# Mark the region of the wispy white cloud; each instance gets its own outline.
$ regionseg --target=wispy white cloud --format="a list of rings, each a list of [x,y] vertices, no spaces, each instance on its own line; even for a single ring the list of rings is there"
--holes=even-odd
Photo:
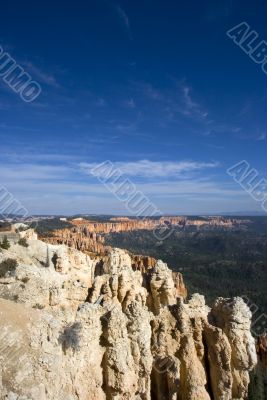
[[[118,16],[124,27],[125,27],[130,38],[132,38],[131,29],[129,18],[125,11],[122,9],[120,5],[116,4],[115,3],[114,8]]]
[[[135,133],[137,127],[137,123],[119,123],[114,126],[114,127],[117,131],[124,134],[128,134]]]
[[[192,92],[189,86],[185,85],[183,85],[181,89],[182,91],[182,103],[183,107],[179,109],[181,113],[187,116],[192,116],[197,117],[202,119],[206,119],[208,116],[208,111],[203,108],[203,106],[196,102],[192,97]]]
[[[154,183],[140,183],[136,184],[137,189],[141,191],[147,195],[162,199],[180,196],[184,197],[191,196],[208,196],[212,195],[218,199],[224,197],[233,198],[237,196],[241,198],[248,198],[248,194],[241,189],[238,189],[234,186],[229,186],[209,180],[190,179],[176,182],[170,181]],[[93,183],[90,181],[80,181],[74,180],[66,181],[62,181],[57,177],[48,181],[47,179],[39,179],[38,181],[30,180],[26,177],[17,178],[13,175],[9,183],[5,182],[5,184],[10,190],[22,193],[26,193],[30,196],[39,196],[39,202],[42,206],[42,196],[47,195],[51,196],[56,195],[81,195],[102,196],[114,196],[100,183]],[[104,214],[108,209],[108,203],[106,203],[106,210],[102,210]],[[120,187],[120,183],[116,186]]]
[[[200,133],[204,136],[208,136],[222,134],[228,133],[231,134],[238,134],[242,129],[241,127],[230,125],[232,124],[222,123],[216,123],[216,121],[212,120],[207,120],[204,126],[204,130]]]
[[[218,167],[219,164],[216,162],[199,162],[189,161],[171,162],[163,161],[163,162],[144,160],[140,160],[133,162],[117,162],[113,163],[114,168],[117,168],[122,171],[125,175],[133,177],[152,178],[180,177],[183,174],[190,172],[194,172],[205,169]],[[99,165],[95,163],[82,163],[80,165],[82,169],[90,174],[92,169]]]
[[[175,83],[175,88],[171,88],[170,90],[161,90],[157,88],[150,83],[144,82],[133,82],[133,87],[138,90],[142,92],[142,94],[148,98],[148,99],[156,101],[160,104],[162,104],[163,108],[167,113],[172,120],[179,115],[179,114],[189,118],[203,122],[208,122],[209,113],[207,109],[193,98],[192,88],[183,81],[182,82],[172,77],[171,81]]]
[[[49,153],[35,153],[33,149],[27,152],[23,151],[23,152],[13,150],[9,148],[6,148],[4,158],[10,163],[23,163],[29,164],[38,162],[41,163],[66,163],[73,162],[81,159],[80,155],[69,154]]]
[[[41,130],[37,128],[29,128],[24,126],[8,124],[4,123],[0,123],[0,129],[3,130],[10,130],[17,131],[15,130],[30,132],[38,132]]]
[[[267,138],[267,134],[265,133],[266,132],[262,133],[258,136],[256,140],[259,141],[263,141]]]
[[[140,91],[143,95],[152,100],[160,100],[164,102],[168,102],[168,100],[166,96],[158,89],[154,87],[151,83],[145,82],[139,82],[133,81],[135,82],[131,82],[132,87],[138,91]]]
[[[112,213],[123,214],[127,212],[123,205],[105,187],[88,173],[88,168],[94,164],[86,164],[82,165],[71,163],[59,166],[47,162],[46,166],[38,163],[17,163],[1,164],[0,173],[1,184],[7,187],[10,192],[32,213],[76,213],[80,212],[99,213]],[[135,163],[114,163],[124,170],[125,174],[133,178],[137,176],[144,176],[145,169],[146,179],[136,184],[137,189],[141,191],[151,199],[164,213],[208,213],[214,211],[233,211],[233,206],[245,210],[251,209],[255,206],[248,195],[231,182],[220,182],[204,171],[205,168],[215,168],[216,163],[181,162],[155,162],[143,160]],[[197,175],[187,175],[187,171],[200,171]],[[147,178],[157,178],[152,180]]]
[[[13,191],[22,193],[26,193],[30,196],[39,196],[39,201],[42,206],[42,196],[46,194],[51,196],[59,194],[78,195],[108,195],[107,191],[104,185],[94,179],[90,173],[91,169],[99,164],[91,163],[56,165],[51,164],[41,165],[38,163],[19,163],[2,164],[0,171],[1,184],[6,186]],[[115,163],[115,167],[120,168],[128,177],[143,176],[145,170],[145,178],[157,178],[156,182],[148,179],[136,184],[139,190],[148,195],[159,197],[166,197],[193,195],[200,195],[229,196],[242,195],[246,196],[246,193],[238,188],[232,183],[214,182],[210,176],[186,177],[186,172],[191,171],[199,171],[208,168],[214,168],[218,165],[214,163],[180,162],[174,163],[162,162],[152,162],[143,160],[135,163]],[[185,179],[179,179],[182,174]],[[171,177],[178,178],[174,181]]]
[[[134,102],[133,98],[129,98],[131,99],[124,100],[122,103],[123,107],[130,109],[135,109],[136,107],[135,100]]]
[[[59,85],[56,79],[53,75],[48,73],[44,71],[40,68],[38,67],[30,61],[25,61],[21,63],[27,70],[27,72],[31,73],[34,77],[36,79],[42,83],[46,84],[46,85],[58,88],[60,86]]]
[[[156,87],[150,83],[146,82],[131,82],[132,88],[150,100],[155,102],[155,107],[158,107],[161,119],[160,124],[165,127],[168,122],[175,123],[180,123],[182,118],[184,118],[182,122],[190,124],[189,127],[195,133],[203,136],[218,135],[227,133],[235,135],[240,134],[242,129],[240,125],[231,122],[227,123],[220,121],[212,112],[202,99],[197,96],[191,85],[188,84],[185,79],[180,80],[174,77],[170,77],[173,86],[168,89],[164,88],[164,89]],[[192,121],[194,125],[192,129]]]
[[[5,181],[10,182],[16,180],[17,182],[22,181],[40,181],[44,180],[53,181],[61,179],[68,179],[72,171],[70,167],[65,166],[51,165],[43,165],[31,163],[8,163],[10,164],[1,165],[0,172],[0,176],[1,182]]]
[[[98,97],[95,102],[95,105],[98,107],[103,107],[107,105],[107,103],[102,97]]]

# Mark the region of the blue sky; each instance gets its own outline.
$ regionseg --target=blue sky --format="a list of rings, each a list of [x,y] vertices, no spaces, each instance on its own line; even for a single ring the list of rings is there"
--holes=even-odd
[[[0,95],[1,183],[32,213],[102,213],[125,214],[125,208],[111,193],[82,167],[86,163],[93,166],[106,160],[114,162],[137,186],[154,203],[166,214],[197,214],[260,210],[260,204],[254,201],[226,173],[227,168],[245,158],[259,172],[260,176],[267,179],[266,156],[267,126],[267,75],[226,35],[226,31],[244,20],[267,41],[267,1],[190,1],[164,0],[123,1],[117,2],[100,0],[52,1],[10,1],[1,6],[0,45],[41,85],[42,93],[33,103],[25,103],[0,77]]]

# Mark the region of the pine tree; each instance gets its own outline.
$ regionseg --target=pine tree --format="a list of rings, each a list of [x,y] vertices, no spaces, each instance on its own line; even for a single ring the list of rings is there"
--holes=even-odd
[[[7,236],[4,236],[3,240],[1,244],[1,248],[8,250],[10,248],[10,244],[7,238]]]

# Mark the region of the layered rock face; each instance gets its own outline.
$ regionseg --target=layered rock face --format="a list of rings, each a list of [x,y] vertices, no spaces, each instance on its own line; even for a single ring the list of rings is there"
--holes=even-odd
[[[101,222],[91,221],[81,218],[77,218],[69,221],[74,227],[62,229],[57,229],[42,237],[42,240],[51,244],[64,244],[68,246],[87,253],[93,256],[95,254],[100,255],[104,255],[110,250],[110,246],[105,246],[105,236],[111,233],[118,232],[125,232],[143,230],[155,230],[165,228],[175,227],[181,229],[185,229],[188,227],[194,227],[197,229],[207,228],[212,229],[230,229],[238,227],[244,223],[248,223],[250,221],[222,218],[224,217],[210,217],[206,219],[188,219],[185,217],[164,217],[157,219],[148,218],[132,219],[125,217],[118,217],[116,218],[110,218],[109,222]]]
[[[197,229],[203,229],[207,228],[212,229],[232,229],[235,227],[239,227],[244,223],[250,222],[243,220],[228,219],[221,217],[211,217],[207,219],[189,219],[185,217],[175,216],[173,217],[164,217],[157,219],[147,218],[137,219],[139,218],[132,219],[125,217],[110,218],[109,222],[103,222],[91,221],[81,218],[77,218],[69,221],[73,226],[69,228],[62,229],[58,229],[43,235],[41,239],[47,243],[59,245],[63,244],[73,248],[84,252],[92,257],[105,256],[112,248],[105,245],[105,237],[110,233],[114,233],[143,230],[149,230],[166,229],[174,227],[181,229],[185,229],[188,227],[194,227]],[[132,260],[135,267],[143,272],[155,265],[155,260],[149,257],[132,255]],[[184,286],[181,276],[178,273],[174,278],[179,286]],[[183,290],[183,297],[186,297],[186,288],[185,287],[179,291]]]
[[[74,227],[75,228],[57,230],[53,231],[52,236],[48,236],[41,238],[46,242],[52,244],[63,244],[81,251],[89,253],[105,254],[107,248],[104,244],[104,237],[100,235],[93,232],[88,231],[87,229]]]
[[[69,221],[78,228],[83,230],[85,229],[89,232],[105,234],[112,232],[119,232],[139,230],[143,229],[148,230],[153,230],[165,226],[178,226],[182,227],[189,226],[187,227],[193,226],[200,227],[205,226],[216,227],[233,228],[234,226],[238,226],[244,223],[248,223],[250,221],[244,220],[232,219],[220,217],[211,217],[207,219],[189,219],[185,217],[177,216],[170,217],[166,216],[158,219],[148,218],[135,219],[123,218],[111,218],[110,222],[97,222],[80,219],[76,219]]]
[[[250,333],[250,311],[241,299],[218,299],[212,309],[207,307],[203,296],[196,294],[186,303],[180,290],[183,286],[181,275],[174,275],[163,261],[153,261],[146,272],[141,268],[134,268],[130,255],[119,249],[112,249],[102,263],[76,250],[63,245],[50,245],[37,240],[30,240],[27,248],[16,245],[0,254],[1,271],[0,286],[0,399],[17,400],[214,400],[239,400],[247,398],[250,371],[255,367],[256,361],[255,343]],[[11,264],[3,274],[3,265],[9,259],[17,260],[17,267]]]
[[[82,251],[89,253],[105,254],[106,250],[111,249],[104,245],[105,241],[105,235],[116,232],[122,232],[142,230],[156,230],[162,228],[178,227],[182,229],[189,227],[195,227],[199,229],[207,227],[211,228],[218,228],[231,229],[235,227],[238,227],[244,223],[248,223],[250,221],[232,219],[228,219],[221,217],[211,217],[208,219],[188,219],[185,217],[176,216],[174,217],[164,217],[157,219],[151,219],[147,218],[139,219],[130,219],[126,217],[115,218],[111,218],[109,222],[101,222],[91,221],[79,218],[69,221],[74,226],[70,228],[54,230],[54,231],[41,239],[51,244],[64,244]]]

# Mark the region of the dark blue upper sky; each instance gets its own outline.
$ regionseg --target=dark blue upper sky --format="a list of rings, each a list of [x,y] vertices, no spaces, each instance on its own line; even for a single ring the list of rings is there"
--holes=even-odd
[[[266,155],[267,127],[267,74],[226,35],[227,30],[245,20],[259,35],[261,39],[267,40],[267,1],[230,1],[157,0],[129,1],[80,0],[10,1],[1,6],[0,43],[3,49],[41,85],[42,93],[33,103],[25,103],[0,77],[1,183],[33,213],[126,213],[125,208],[95,179],[86,173],[81,163],[92,165],[110,159],[165,213],[213,213],[227,211],[260,210],[260,204],[254,201],[226,173],[227,168],[244,159],[267,180]]]

